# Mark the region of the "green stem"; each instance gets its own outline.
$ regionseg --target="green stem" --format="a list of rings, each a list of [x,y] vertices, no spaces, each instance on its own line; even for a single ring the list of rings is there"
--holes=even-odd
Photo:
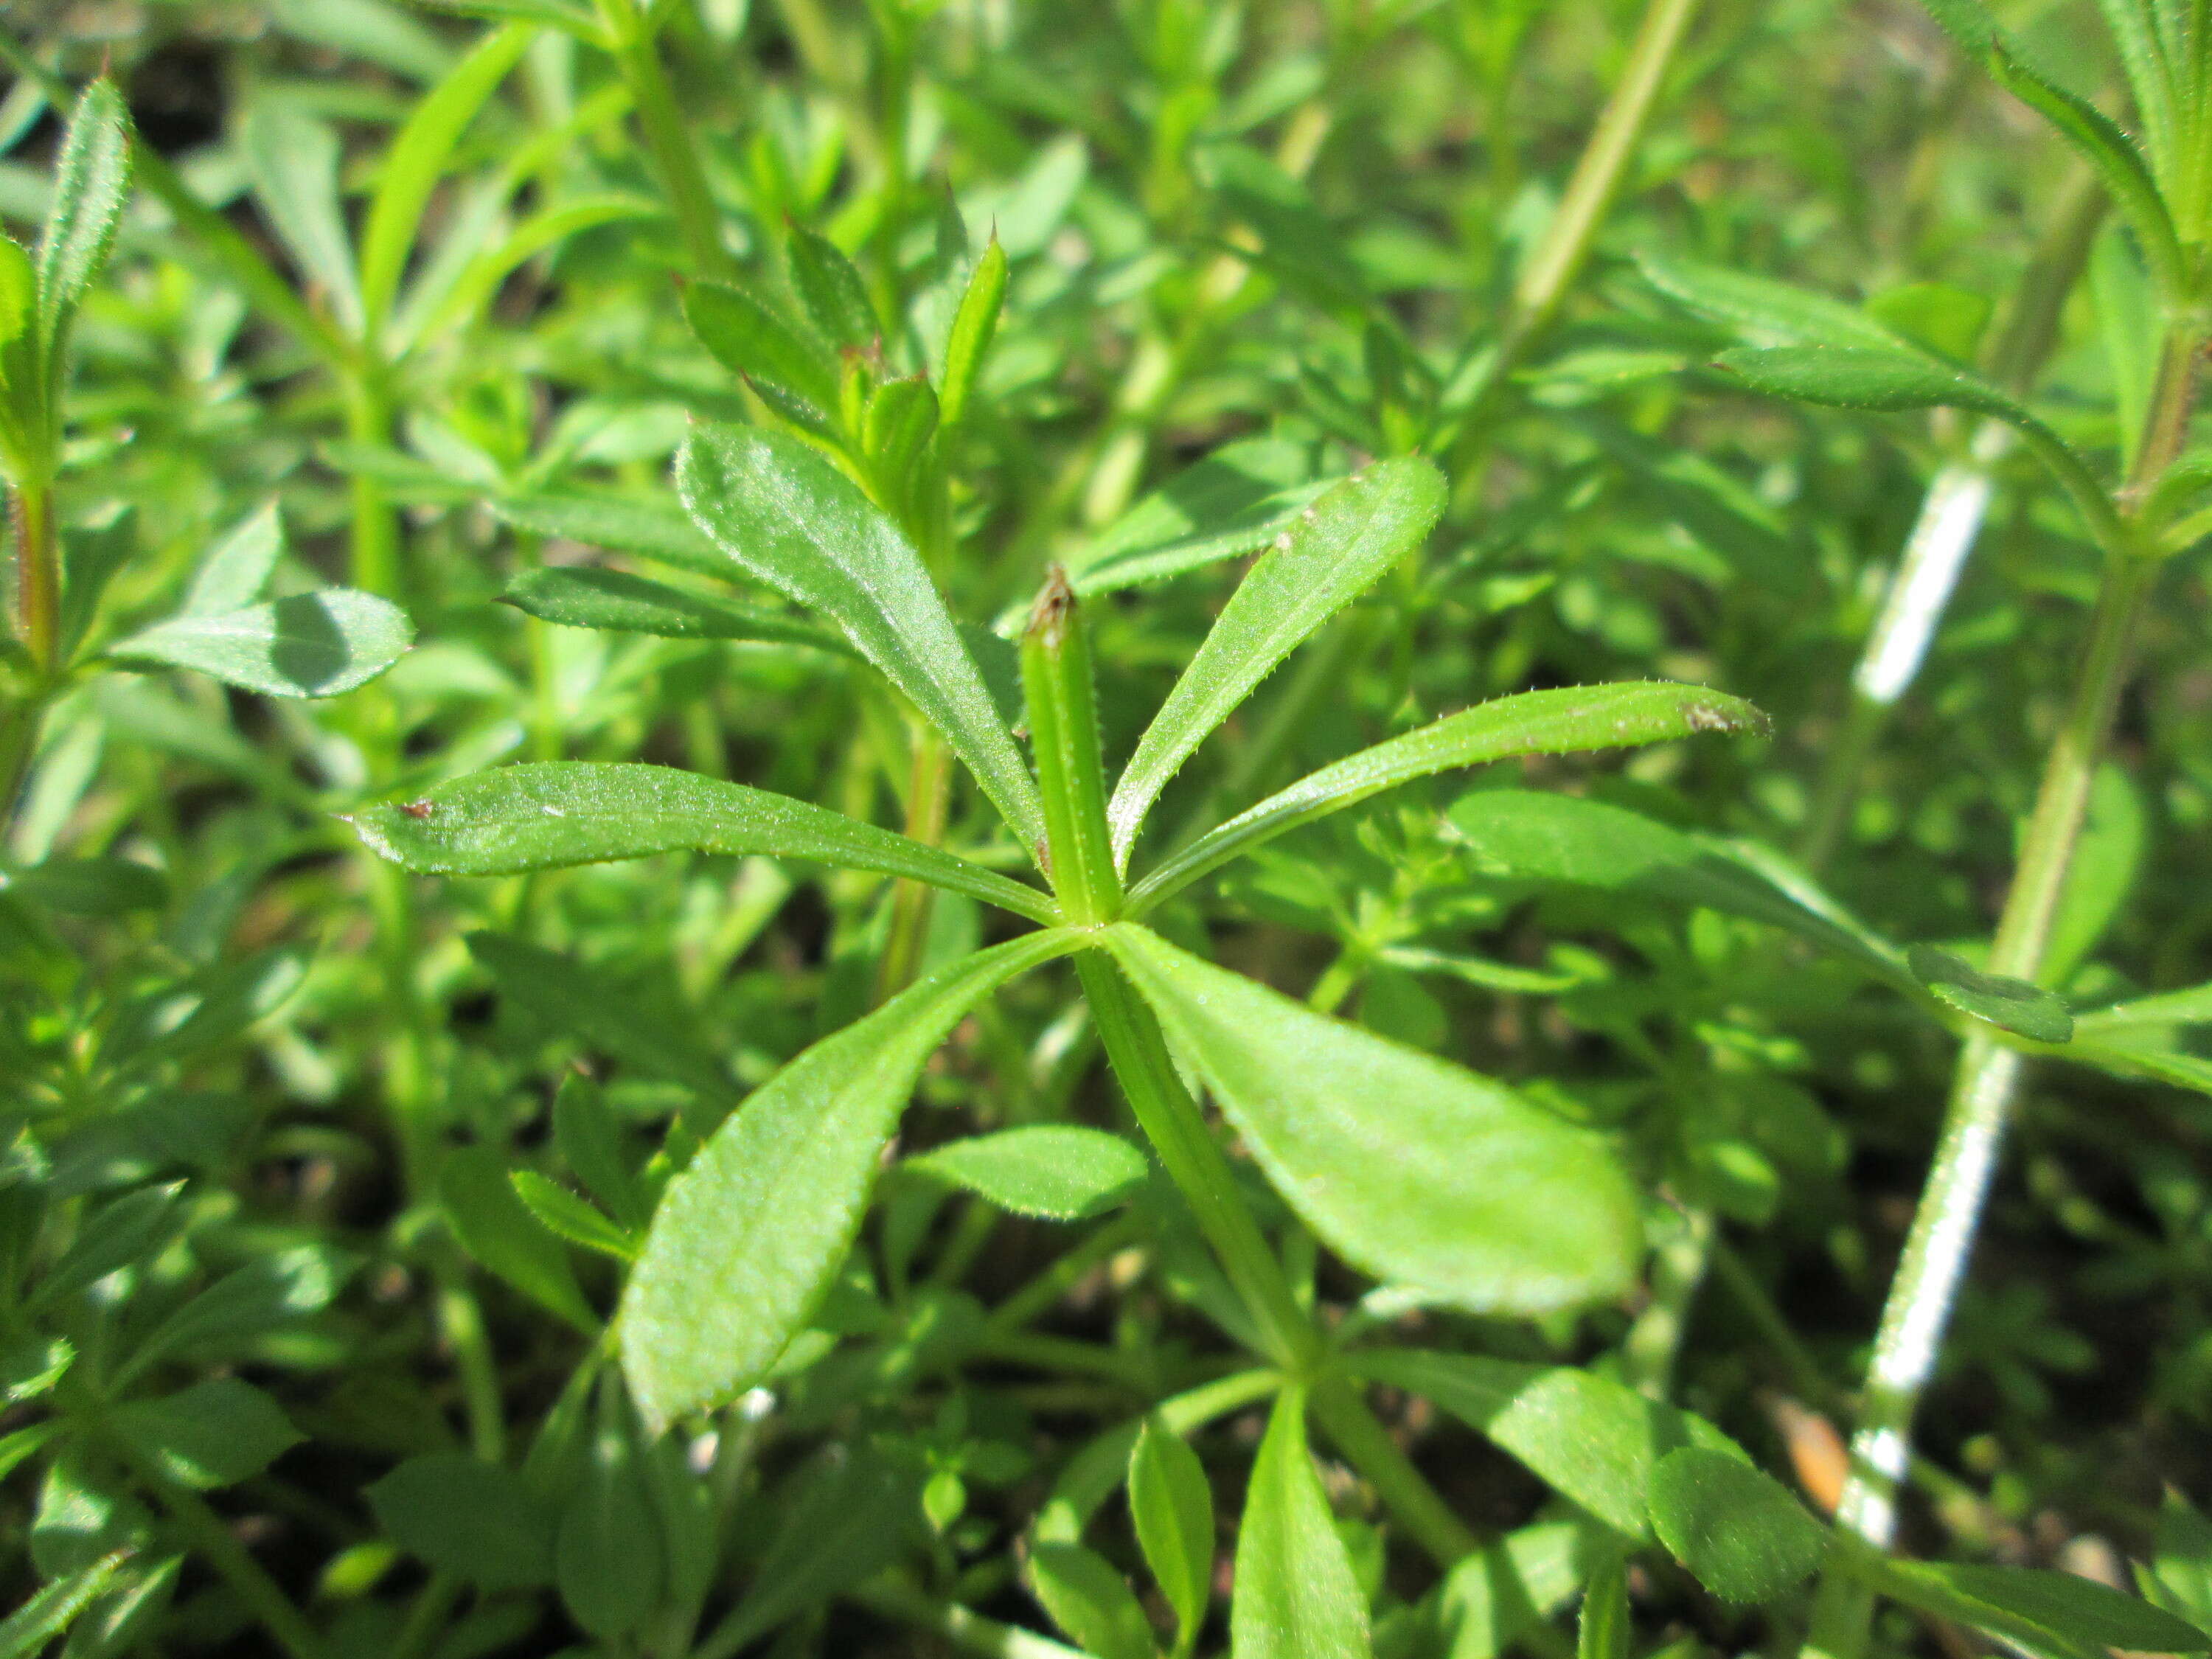
[[[465,1285],[457,1267],[440,1271],[436,1299],[439,1323],[453,1352],[460,1380],[472,1453],[479,1459],[494,1464],[504,1462],[506,1436],[499,1372],[478,1303]]]
[[[601,0],[600,13],[613,44],[612,53],[634,102],[643,132],[696,274],[708,278],[727,281],[738,275],[736,263],[723,243],[719,212],[688,128],[677,104],[652,32],[635,0]]]
[[[52,678],[59,649],[61,568],[58,532],[51,484],[24,483],[11,489],[9,501],[16,568],[17,636],[41,681]]]
[[[1076,927],[1112,922],[1120,909],[1121,886],[1109,835],[1091,660],[1080,612],[1060,568],[1054,566],[1036,606],[1022,645],[1022,664],[1029,720],[1046,823],[1048,872],[1064,915]]]
[[[1710,1264],[1716,1229],[1712,1212],[1704,1208],[1682,1212],[1677,1233],[1660,1244],[1654,1253],[1650,1301],[1633,1322],[1621,1346],[1627,1382],[1647,1397],[1663,1401],[1668,1396],[1673,1372],[1696,1297]]]
[[[1963,1049],[1933,1165],[1888,1296],[1878,1333],[1838,1523],[1869,1544],[1884,1547],[1894,1533],[1896,1487],[1911,1459],[1910,1433],[1916,1408],[1935,1365],[1990,1188],[2024,1062],[2017,1051],[1976,1036]],[[2124,525],[2118,546],[2110,546],[2087,650],[2050,754],[1989,959],[1992,973],[2033,980],[2039,970],[2084,817],[2094,774],[2112,722],[2136,627],[2158,572],[2156,563],[2133,555]],[[2133,498],[2165,471],[2181,446],[2194,383],[2193,362],[2200,339],[2193,331],[2177,328],[2164,343],[2160,378],[2128,495]],[[1857,1659],[1867,1644],[1873,1592],[1843,1571],[1826,1571],[1818,1591],[1804,1654],[1824,1659]]]
[[[878,1614],[938,1635],[959,1650],[989,1659],[1088,1659],[1081,1651],[1021,1628],[988,1619],[957,1603],[937,1601],[902,1581],[881,1577],[864,1588],[847,1592],[851,1599]]]
[[[1086,950],[1073,958],[1109,1062],[1138,1119],[1255,1321],[1268,1358],[1295,1374],[1304,1374],[1319,1351],[1319,1340],[1295,1298],[1276,1255],[1237,1190],[1233,1172],[1172,1064],[1156,1021],[1114,963],[1102,952]]]
[[[951,783],[949,749],[941,733],[919,716],[909,718],[911,766],[908,788],[905,832],[909,838],[932,847],[942,845],[946,826]],[[910,984],[919,971],[937,890],[927,884],[902,878],[894,888],[891,921],[884,952],[878,963],[878,1000],[886,1000]]]
[[[1481,1540],[1455,1514],[1402,1451],[1352,1384],[1339,1377],[1316,1385],[1309,1399],[1311,1411],[1331,1441],[1374,1489],[1410,1537],[1443,1570],[1482,1547]]]
[[[352,507],[351,579],[353,586],[383,597],[397,599],[400,592],[398,523],[380,482],[368,473],[356,471],[349,483]],[[349,377],[346,391],[347,436],[351,443],[377,448],[390,445],[394,416],[380,369],[359,366]]]
[[[994,1308],[987,1322],[987,1329],[994,1334],[1018,1331],[1056,1304],[1089,1272],[1139,1239],[1142,1231],[1135,1219],[1125,1217],[1100,1227],[1079,1244],[1066,1252]]]
[[[1697,4],[1697,0],[1650,0],[1620,79],[1607,100],[1544,236],[1520,274],[1492,377],[1502,377],[1524,349],[1547,329],[1589,255],[1599,227],[1619,191]]]

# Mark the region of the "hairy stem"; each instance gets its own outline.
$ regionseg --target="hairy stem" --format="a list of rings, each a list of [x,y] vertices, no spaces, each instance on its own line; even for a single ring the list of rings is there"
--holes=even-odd
[[[1896,1488],[1910,1462],[1911,1419],[1936,1363],[1990,1186],[2024,1064],[2018,1052],[1977,1036],[1964,1046],[1934,1162],[1880,1324],[1838,1524],[1873,1546],[1887,1547],[1894,1531]],[[2157,574],[2158,565],[2135,554],[2124,538],[2108,550],[2106,568],[2084,655],[2049,757],[1990,957],[1991,972],[2032,980],[2039,973],[2086,811],[2092,779],[2112,723],[2137,625]],[[2126,498],[2136,498],[2166,470],[2180,448],[2193,390],[2197,333],[2177,327],[2164,343],[2160,378]],[[1822,1659],[1856,1659],[1866,1645],[1874,1596],[1843,1572],[1824,1573],[1804,1652]]]

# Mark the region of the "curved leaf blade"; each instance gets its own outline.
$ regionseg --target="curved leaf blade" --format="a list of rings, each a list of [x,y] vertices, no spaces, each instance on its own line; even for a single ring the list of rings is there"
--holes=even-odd
[[[1698,315],[1730,327],[1754,346],[1820,346],[1903,352],[1911,349],[1899,336],[1863,312],[1818,291],[1746,272],[1652,252],[1639,253],[1638,264],[1645,279],[1668,298]]]
[[[1199,745],[1293,648],[1424,539],[1443,511],[1447,491],[1441,472],[1425,460],[1407,458],[1382,462],[1345,481],[1307,507],[1248,573],[1141,738],[1115,787],[1107,811],[1117,864],[1124,870],[1146,814],[1170,779]]]
[[[1237,1659],[1367,1659],[1372,1651],[1365,1603],[1312,1461],[1304,1431],[1304,1391],[1292,1387],[1278,1397],[1252,1473],[1238,1541],[1231,1611],[1231,1650]]]
[[[354,818],[355,830],[372,850],[421,874],[498,875],[684,851],[791,857],[918,880],[975,897],[1044,922],[1057,915],[1046,895],[939,849],[795,799],[675,769],[640,763],[528,763],[477,773],[435,787],[420,799],[369,807]]]
[[[534,27],[514,22],[489,33],[414,109],[385,154],[362,234],[360,281],[362,306],[369,329],[380,331],[392,307],[429,198],[461,136],[537,35]]]
[[[1523,755],[1572,753],[1662,742],[1706,733],[1768,732],[1771,724],[1762,712],[1741,699],[1694,686],[1647,682],[1546,690],[1508,696],[1461,712],[1327,766],[1213,830],[1136,884],[1129,894],[1128,914],[1137,917],[1198,878],[1281,834],[1419,777]]]
[[[996,946],[939,970],[846,1030],[808,1049],[748,1098],[667,1188],[618,1312],[623,1369],[641,1411],[653,1424],[732,1398],[757,1382],[812,1312],[858,1229],[882,1149],[928,1056],[975,1002],[1019,973],[1078,947],[1080,936],[1050,931]]]
[[[787,434],[717,424],[701,428],[684,445],[675,465],[678,491],[695,521],[735,562],[801,604],[821,611],[943,732],[1024,846],[1034,850],[1044,839],[1042,809],[1036,784],[997,711],[988,688],[919,555],[888,517],[823,454]]]
[[[1747,1461],[1717,1451],[1692,1447],[1677,1449],[1661,1460],[1650,1476],[1650,1508],[1653,1527],[1671,1553],[1715,1595],[1737,1604],[1757,1604],[1778,1599],[1796,1587],[1820,1564],[1827,1532],[1784,1487]]]
[[[1579,1368],[1528,1364],[1483,1356],[1414,1350],[1379,1349],[1347,1355],[1347,1364],[1357,1375],[1425,1398],[1513,1455],[1564,1496],[1629,1538],[1648,1535],[1648,1489],[1652,1471],[1664,1456],[1688,1445],[1742,1458],[1741,1449],[1705,1420]]]
[[[59,343],[85,291],[108,257],[128,191],[131,159],[130,118],[115,85],[104,76],[86,88],[71,114],[56,171],[52,205],[38,251],[39,337],[50,381],[59,376]]]
[[[334,587],[211,615],[184,614],[109,647],[110,656],[193,670],[262,695],[291,698],[325,697],[352,690],[388,669],[413,644],[413,628],[404,612],[386,599],[354,589]]]
[[[2051,990],[2021,979],[1984,973],[1952,953],[1929,945],[1916,945],[1909,948],[1906,959],[1913,974],[1934,998],[1970,1017],[2036,1042],[2053,1044],[2068,1042],[2073,1036],[2074,1019],[2063,1000]]]
[[[562,626],[641,634],[659,637],[798,644],[850,657],[852,653],[843,638],[799,617],[782,615],[740,600],[679,588],[623,571],[587,567],[541,567],[515,574],[499,597],[501,601],[538,619]]]
[[[903,1161],[902,1168],[935,1175],[1015,1213],[1055,1220],[1078,1220],[1098,1214],[1123,1200],[1146,1179],[1147,1167],[1142,1152],[1120,1136],[1079,1125],[1038,1124],[968,1138]]]
[[[1306,1224],[1348,1261],[1382,1279],[1413,1285],[1469,1311],[1534,1314],[1577,1304],[1625,1289],[1642,1248],[1636,1193],[1606,1143],[1469,1072],[1314,1012],[1280,994],[1182,951],[1146,930],[1125,924],[1109,929],[1104,941],[1158,1016],[1172,1047],[1203,1079],[1271,1181]]]

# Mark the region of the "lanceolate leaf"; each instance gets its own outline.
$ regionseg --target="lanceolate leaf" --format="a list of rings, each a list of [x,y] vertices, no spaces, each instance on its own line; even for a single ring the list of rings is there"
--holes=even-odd
[[[1037,1123],[962,1139],[904,1162],[903,1168],[928,1172],[975,1193],[1011,1212],[1047,1218],[1073,1221],[1101,1212],[1127,1198],[1146,1177],[1144,1155],[1127,1140],[1101,1130],[1073,1125]]]
[[[1042,807],[1036,786],[919,555],[885,514],[822,454],[786,434],[711,425],[696,431],[678,456],[676,478],[686,507],[702,529],[744,568],[835,621],[851,641],[944,733],[1025,848],[1036,849],[1044,836]]]
[[[1822,405],[1882,412],[1895,412],[1936,407],[1954,407],[1981,413],[2049,438],[2048,429],[2010,396],[1979,376],[1905,349],[1836,345],[1733,349],[1718,355],[1716,362],[1763,393]]]
[[[279,96],[262,98],[247,112],[241,132],[245,156],[258,204],[304,277],[321,289],[343,330],[357,337],[364,313],[351,245],[346,231],[338,187],[339,141],[331,128]]]
[[[1079,946],[1080,936],[1050,931],[994,947],[938,971],[852,1026],[810,1048],[749,1097],[668,1189],[624,1294],[620,1314],[623,1368],[641,1410],[654,1423],[730,1400],[756,1382],[814,1310],[857,1231],[883,1147],[928,1056],[975,1003],[1019,973]]]
[[[1784,863],[1728,842],[1690,834],[1606,803],[1545,793],[1498,789],[1471,793],[1455,804],[1448,815],[1480,872],[1499,877],[1567,883],[1726,911],[1787,929],[1856,961],[1900,988],[1917,991],[1917,984],[1899,953]]]
[[[1914,945],[1908,951],[1908,963],[1913,973],[1936,999],[1972,1018],[2040,1042],[2064,1043],[2073,1036],[2073,1018],[2063,1000],[2051,991],[2018,978],[1983,973],[1953,954],[1928,945]]]
[[[1128,913],[1138,916],[1191,882],[1283,833],[1420,776],[1522,755],[1577,752],[1667,741],[1710,732],[1765,732],[1771,726],[1764,714],[1741,700],[1698,687],[1655,683],[1632,683],[1523,693],[1467,709],[1326,767],[1225,823],[1171,858],[1135,885],[1129,896]]]
[[[1902,339],[1862,311],[1816,291],[1744,272],[1647,252],[1638,260],[1644,276],[1659,290],[1692,312],[1733,328],[1756,346],[1824,346],[1902,352],[1911,349]]]
[[[1334,477],[1315,480],[1308,447],[1263,437],[1230,444],[1192,465],[1139,501],[1067,564],[1069,584],[1080,596],[1150,581],[1260,549],[1297,523],[1299,512],[1341,480]]]
[[[1106,942],[1157,1014],[1177,1054],[1203,1079],[1277,1188],[1322,1239],[1358,1267],[1474,1311],[1540,1313],[1616,1293],[1629,1282],[1641,1244],[1634,1189],[1606,1143],[1486,1079],[1358,1028],[1324,1018],[1273,990],[1183,952],[1149,932],[1124,923],[1109,931]]]
[[[562,567],[526,570],[511,579],[500,599],[529,615],[558,625],[636,633],[664,637],[761,641],[803,645],[849,657],[852,651],[842,637],[800,617],[782,615],[753,604],[676,587],[625,572],[601,568]]]
[[[2060,1571],[1899,1560],[1838,1538],[1838,1565],[1902,1604],[1999,1636],[2045,1659],[2103,1659],[2114,1648],[2135,1652],[2200,1653],[2212,1643],[2204,1632],[2159,1607],[2075,1575]]]
[[[368,326],[380,331],[389,315],[432,191],[462,134],[535,37],[535,29],[517,22],[488,34],[414,110],[386,151],[363,232],[361,258],[361,296]]]
[[[729,575],[728,561],[673,503],[605,495],[549,494],[495,498],[488,503],[493,514],[514,527],[536,535],[561,538],[611,550],[635,554],[683,569],[725,579]]]
[[[384,599],[353,589],[334,587],[217,614],[179,616],[109,647],[111,656],[196,670],[242,688],[275,697],[332,696],[359,686],[389,668],[412,644],[413,629],[404,612]]]
[[[62,339],[87,287],[106,260],[128,191],[130,157],[129,118],[115,86],[103,76],[88,86],[73,112],[57,167],[52,207],[38,252],[39,334],[47,370],[49,397],[58,392]]]
[[[1371,1652],[1366,1608],[1307,1446],[1304,1389],[1292,1387],[1279,1396],[1251,1474],[1238,1540],[1231,1610],[1231,1650],[1237,1659],[1365,1659]]]
[[[1127,1479],[1130,1514],[1141,1550],[1162,1594],[1176,1613],[1184,1652],[1194,1644],[1210,1598],[1214,1552],[1214,1515],[1211,1489],[1198,1456],[1182,1437],[1156,1418],[1146,1420],[1131,1455]]]
[[[2051,122],[2096,172],[2119,210],[2136,234],[2162,296],[2169,305],[2178,303],[2188,291],[2187,264],[2165,203],[2144,160],[2132,142],[2097,108],[2027,66],[2001,39],[1990,46],[1988,59],[1992,74],[2002,84]]]
[[[0,1624],[0,1659],[28,1659],[40,1652],[98,1597],[129,1556],[128,1550],[118,1550],[44,1586]]]
[[[1340,484],[1306,508],[1248,574],[1143,737],[1115,787],[1108,814],[1117,860],[1124,869],[1143,818],[1163,787],[1196,748],[1297,645],[1423,540],[1443,510],[1447,494],[1442,475],[1425,460],[1402,459],[1380,463]]]
[[[1346,1362],[1357,1376],[1421,1396],[1492,1440],[1567,1498],[1621,1533],[1638,1539],[1648,1533],[1648,1485],[1660,1459],[1686,1445],[1743,1456],[1726,1436],[1703,1419],[1579,1368],[1528,1364],[1476,1355],[1378,1348],[1351,1354]]]
[[[495,769],[437,787],[418,799],[369,807],[354,819],[356,833],[379,854],[422,873],[492,875],[634,858],[676,850],[792,857],[911,878],[957,891],[1042,921],[1057,914],[1046,895],[940,850],[792,798],[667,768],[628,763],[538,763]]]
[[[1728,1601],[1748,1605],[1777,1600],[1790,1592],[1820,1564],[1826,1531],[1784,1486],[1743,1459],[1701,1448],[1683,1448],[1668,1454],[1654,1469],[1650,1487],[1653,1527],[1671,1553],[1712,1593]]]

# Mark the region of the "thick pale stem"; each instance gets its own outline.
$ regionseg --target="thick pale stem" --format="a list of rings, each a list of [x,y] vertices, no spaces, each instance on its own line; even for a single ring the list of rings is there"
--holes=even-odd
[[[1934,1164],[1885,1307],[1838,1521],[1847,1530],[1881,1547],[1893,1533],[1895,1489],[1911,1459],[1911,1430],[1918,1401],[1933,1370],[1984,1207],[2023,1066],[2017,1052],[1976,1037],[1963,1049]],[[2087,650],[2046,765],[1989,960],[1992,972],[2033,980],[2041,964],[2086,811],[2094,773],[2112,723],[2135,633],[2158,567],[2124,545],[2111,548]],[[2160,475],[2178,451],[2189,406],[2197,338],[2178,335],[2166,342],[2160,377],[2130,495]],[[1823,1578],[1805,1651],[1821,1659],[1856,1659],[1864,1648],[1873,1605],[1869,1593],[1832,1571]]]
[[[18,637],[41,679],[52,676],[59,648],[61,571],[58,534],[51,487],[41,484],[23,484],[10,491],[10,509],[15,551]]]

